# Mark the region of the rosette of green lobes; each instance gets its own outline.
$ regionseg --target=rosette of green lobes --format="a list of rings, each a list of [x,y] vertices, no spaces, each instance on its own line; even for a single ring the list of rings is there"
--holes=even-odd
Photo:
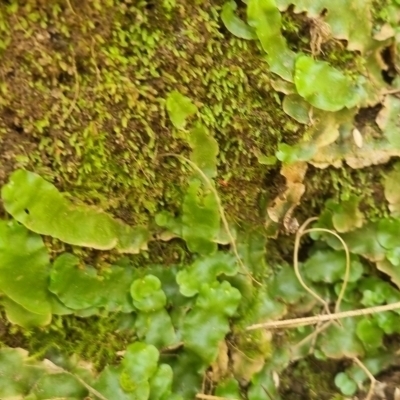
[[[178,272],[176,280],[180,287],[180,291],[184,296],[191,297],[197,294],[202,286],[202,285],[207,284],[209,285],[216,281],[216,278],[220,275],[224,274],[230,276],[234,276],[238,271],[238,267],[236,259],[232,254],[219,251],[212,255],[204,257],[200,257],[196,260],[187,268]]]
[[[161,282],[155,275],[147,275],[142,278],[134,280],[131,286],[130,291],[133,301],[134,307],[139,311],[135,322],[135,326],[138,337],[142,340],[159,348],[165,347],[176,342],[177,338],[175,332],[170,316],[165,309],[167,299],[165,294],[161,287]]]
[[[6,297],[2,299],[7,315],[12,322],[28,327],[47,324],[51,321],[52,303],[51,294],[48,290],[48,285],[50,262],[48,253],[40,236],[27,230],[26,228],[15,221],[0,221],[0,290]]]
[[[110,215],[88,206],[72,204],[55,186],[38,175],[25,170],[17,170],[11,176],[9,182],[2,189],[2,198],[6,211],[29,229],[37,233],[54,237],[62,241],[73,245],[89,247],[101,250],[107,250],[115,248],[121,252],[135,254],[146,248],[149,235],[148,230],[143,227],[130,227],[114,219]]]
[[[135,342],[128,347],[120,367],[116,368],[106,368],[100,376],[95,386],[95,388],[109,399],[134,400],[158,400],[181,399],[171,394],[173,378],[173,373],[171,367],[165,364],[158,365],[159,356],[159,352],[154,346],[139,342]]]
[[[231,286],[227,281],[221,283],[216,282],[211,285],[202,285],[194,307],[186,316],[184,322],[182,336],[185,348],[189,349],[197,355],[208,365],[217,359],[219,344],[230,330],[229,322],[228,318],[234,315],[241,299],[241,295],[239,291]]]
[[[152,275],[146,275],[145,277],[136,280],[132,283],[131,288],[131,295],[133,299],[133,303],[136,308],[141,311],[148,312],[156,311],[161,309],[165,307],[166,303],[166,298],[165,294],[161,288],[161,282],[156,276]]]

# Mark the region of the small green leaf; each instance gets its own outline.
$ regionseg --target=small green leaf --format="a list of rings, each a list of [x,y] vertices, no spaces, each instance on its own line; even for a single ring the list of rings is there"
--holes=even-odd
[[[186,348],[190,349],[200,357],[208,364],[212,363],[216,358],[218,354],[219,344],[224,338],[229,331],[228,316],[231,316],[235,312],[241,298],[240,293],[237,289],[231,287],[227,281],[220,284],[216,284],[212,287],[204,285],[201,290],[195,306],[186,316],[183,327],[182,336]]]
[[[269,293],[272,298],[277,299],[281,299],[285,302],[290,303],[295,303],[299,301],[306,293],[297,278],[292,267],[284,266],[274,277],[270,285],[269,289]]]
[[[225,399],[233,399],[238,400],[242,398],[238,381],[233,378],[229,378],[222,381],[218,382],[218,385],[215,391],[215,396],[217,396],[221,397]]]
[[[267,165],[271,166],[276,164],[277,162],[277,158],[274,156],[267,156],[261,153],[257,155],[257,160],[259,164],[263,165]]]
[[[377,231],[377,238],[380,245],[386,249],[393,249],[400,246],[399,236],[400,234],[400,220],[396,219],[381,219],[378,224]]]
[[[391,279],[394,284],[399,288],[400,288],[400,269],[399,267],[392,264],[389,260],[385,259],[376,263],[376,265],[378,269],[379,270],[390,276]]]
[[[376,277],[370,276],[360,281],[357,288],[363,295],[361,302],[364,306],[369,307],[375,306],[383,304],[391,298],[394,287],[390,284]]]
[[[141,311],[149,312],[153,312],[161,309],[165,307],[166,303],[166,297],[164,293],[161,288],[161,281],[156,277],[152,275],[147,275],[140,279],[134,281],[131,286],[131,295],[133,299],[133,303],[136,308]]]
[[[400,265],[400,246],[391,249],[386,252],[386,257],[391,264],[396,267],[399,267]]]
[[[305,101],[302,97],[297,94],[289,94],[285,96],[282,105],[283,111],[298,122],[304,124],[308,124],[310,120],[310,113],[312,108],[309,103]]]
[[[35,394],[35,400],[43,400],[65,398],[71,399],[69,398],[78,399],[85,398],[88,394],[87,389],[73,376],[67,373],[54,373],[52,374],[46,374],[41,377],[35,385],[31,394]]]
[[[33,313],[24,308],[20,305],[9,298],[5,297],[1,301],[5,309],[6,314],[7,318],[11,323],[16,324],[25,328],[30,329],[34,327],[48,325],[51,321],[51,314],[39,314]]]
[[[50,264],[49,255],[40,236],[29,231],[23,226],[14,221],[0,221],[0,290],[4,293],[12,300],[31,313],[41,315],[40,321],[50,321],[51,317],[51,304],[48,290],[49,268]],[[9,311],[16,318],[17,307],[8,306],[13,308],[13,313],[9,307]]]
[[[332,283],[344,280],[346,265],[346,256],[344,251],[335,251],[327,249],[323,250],[318,250],[309,257],[304,264],[303,269],[307,277],[314,282],[321,282]],[[363,266],[359,261],[357,256],[352,255],[350,261],[350,273],[348,282],[355,282],[363,275]]]
[[[178,129],[184,129],[186,125],[187,118],[197,113],[197,108],[192,102],[189,98],[183,95],[177,91],[173,91],[169,93],[166,102],[166,106],[169,117],[174,126]]]
[[[346,373],[342,372],[338,374],[337,374],[335,378],[335,384],[341,391],[344,395],[348,396],[352,396],[356,393],[357,389],[357,385]]]
[[[363,318],[358,322],[356,331],[358,337],[362,342],[367,351],[374,350],[380,348],[383,344],[383,339],[384,333],[374,320],[369,318]]]
[[[394,334],[395,333],[400,333],[400,316],[397,314],[393,312],[389,311],[385,312],[382,312],[374,314],[374,319],[379,327],[383,330],[385,334],[390,335]]]
[[[264,367],[260,372],[255,375],[251,381],[251,385],[248,391],[248,400],[266,400],[272,398],[275,400],[281,400],[280,396],[273,378],[273,372],[269,371],[267,367]]]
[[[167,357],[166,360],[173,370],[174,379],[172,392],[177,395],[181,395],[185,399],[194,399],[196,394],[200,392],[203,378],[203,374],[208,366],[204,364],[200,357],[186,348],[185,348],[178,352],[178,357]]]
[[[142,312],[138,314],[135,323],[136,332],[139,339],[158,348],[163,348],[171,345],[177,342],[174,328],[171,321],[171,318],[165,309],[161,309],[153,312]]]
[[[191,159],[203,172],[208,178],[212,178],[217,175],[217,171],[216,167],[217,163],[217,157],[219,150],[217,141],[210,135],[209,131],[203,125],[198,125],[191,130],[188,139],[189,143],[192,148]]]
[[[217,200],[212,192],[205,193],[201,191],[201,182],[197,180],[192,180],[189,185],[187,192],[185,196],[182,208],[183,213],[182,218],[183,227],[182,228],[182,237],[186,242],[189,249],[193,252],[203,254],[210,254],[215,252],[217,248],[216,238],[220,229],[220,215]]]
[[[396,218],[400,217],[400,193],[398,189],[398,183],[400,180],[400,163],[395,163],[393,170],[388,173],[385,177],[384,182],[384,189],[385,197],[389,203],[389,207],[392,216]],[[397,110],[394,114],[395,121],[397,121],[398,115]],[[391,131],[394,136],[396,131],[389,127],[390,133]],[[391,95],[386,97],[392,97]],[[395,100],[398,102],[398,99]]]
[[[232,287],[229,282],[224,281],[223,283],[216,282],[212,285],[203,284],[200,290],[199,295],[196,301],[196,308],[202,309],[209,312],[217,313],[224,316],[229,317],[233,316],[239,304],[241,298],[241,294],[237,289]]]
[[[221,18],[224,24],[228,31],[237,37],[244,39],[249,40],[257,39],[257,36],[253,29],[244,22],[238,17],[236,16],[235,11],[237,9],[237,5],[234,0],[230,0],[223,5],[221,14]]]
[[[291,146],[284,143],[278,143],[278,149],[276,153],[276,158],[284,163],[290,164],[301,161],[307,161],[311,160],[317,150],[315,146],[311,143],[301,143],[297,145]]]
[[[294,80],[298,93],[312,105],[317,108],[327,111],[338,111],[345,107],[350,108],[356,106],[360,100],[359,96],[352,81],[340,71],[330,66],[327,62],[317,61],[309,56],[299,56],[296,61],[295,66],[295,71]]]
[[[145,400],[149,397],[150,391],[149,379],[156,373],[159,356],[159,352],[154,346],[139,342],[135,342],[127,347],[126,353],[121,364],[123,368],[120,378],[121,387],[128,392],[134,392],[138,400]]]
[[[42,368],[27,364],[26,361],[28,353],[22,349],[12,349],[7,347],[0,349],[0,399],[20,399],[24,398],[31,388],[46,371]]]
[[[328,327],[320,336],[318,340],[320,348],[327,357],[338,359],[345,357],[350,358],[361,356],[364,354],[364,349],[356,333],[356,329],[357,321],[353,318],[346,318],[341,320],[342,326],[335,324]]]
[[[236,274],[238,270],[237,261],[231,253],[218,252],[210,256],[204,256],[199,258],[189,267],[179,272],[176,277],[176,280],[179,285],[181,293],[185,296],[190,297],[196,295],[203,284],[212,284],[219,275],[224,274],[230,276],[232,276]]]
[[[122,371],[121,366],[116,367],[110,366],[106,366],[99,376],[93,387],[102,394],[108,399],[129,400],[142,400],[136,396],[132,396],[132,392],[128,393],[121,387],[120,383],[120,379]],[[143,400],[147,400],[144,398]]]
[[[373,222],[366,223],[362,228],[341,234],[341,236],[347,245],[351,253],[360,255],[372,261],[379,261],[385,259],[385,250],[378,241],[377,234],[377,224]],[[331,235],[327,235],[324,238],[331,247],[342,250],[343,246],[339,240]]]
[[[156,372],[152,377],[150,381],[150,395],[149,400],[168,400],[170,397],[172,389],[173,376],[173,372],[170,366],[165,364],[161,364],[158,368]]]
[[[360,212],[359,207],[360,198],[353,195],[347,201],[343,201],[339,204],[332,204],[332,220],[334,227],[337,231],[342,233],[350,231],[359,228],[363,225],[363,214]]]

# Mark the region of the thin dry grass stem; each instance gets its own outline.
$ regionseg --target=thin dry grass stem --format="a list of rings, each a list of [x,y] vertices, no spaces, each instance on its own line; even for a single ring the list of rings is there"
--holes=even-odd
[[[259,324],[253,324],[245,329],[250,330],[266,328],[270,329],[288,327],[295,327],[330,321],[347,317],[374,313],[376,309],[383,307],[389,307],[397,308],[395,305],[400,303],[378,307],[373,307],[366,309],[356,310],[343,312],[339,312],[341,302],[343,298],[348,282],[350,271],[350,253],[347,245],[343,239],[335,232],[331,230],[323,228],[314,228],[306,229],[309,224],[318,218],[313,217],[305,221],[301,226],[296,234],[295,241],[293,261],[295,274],[303,288],[323,305],[327,314],[310,317],[292,319],[280,321],[275,321]],[[312,232],[325,232],[334,235],[343,245],[346,256],[346,263],[344,281],[335,306],[335,313],[330,313],[328,303],[310,288],[306,284],[300,274],[298,262],[298,253],[300,245],[300,241],[303,235]],[[318,333],[327,328],[326,326],[322,326],[315,331],[317,332],[304,339],[300,343],[304,344],[308,340],[313,338]]]
[[[309,341],[314,339],[314,343],[319,334],[325,330],[331,325],[335,322],[333,321],[328,321],[328,322],[321,324],[309,335],[304,338],[299,342],[292,346],[290,350],[293,354],[294,353]],[[310,350],[310,354],[312,352],[311,348]]]
[[[247,327],[245,331],[249,331],[259,329],[268,329],[287,328],[303,326],[315,324],[319,322],[333,321],[337,319],[341,319],[345,318],[354,317],[373,314],[382,312],[395,310],[400,308],[400,302],[390,304],[354,310],[322,315],[318,315],[310,317],[297,318],[293,319],[277,321],[271,321],[266,323],[254,324]]]
[[[189,164],[202,178],[208,187],[215,197],[222,222],[227,235],[231,246],[238,263],[243,271],[248,276],[256,283],[260,286],[263,285],[253,277],[248,269],[244,264],[238,252],[235,239],[230,229],[220,197],[212,182],[196,164],[192,161],[183,156],[177,154],[169,153],[165,153],[159,156],[162,157],[174,157]]]
[[[375,378],[365,365],[357,358],[353,358],[353,360],[365,373],[367,375],[371,382],[370,387],[368,391],[367,395],[364,400],[371,400],[374,393],[377,380]]]
[[[71,3],[70,0],[66,0],[66,4],[67,2],[68,7],[74,15],[77,15],[73,8]]]
[[[88,391],[88,392],[92,394],[97,398],[101,400],[110,400],[95,389],[87,383],[80,377],[59,366],[54,364],[52,367],[53,367],[55,371],[64,373],[69,375],[73,377],[85,387]]]
[[[200,394],[196,394],[196,399],[207,400],[236,400],[231,398],[226,398],[217,396],[202,394],[198,393]]]
[[[68,373],[72,376],[78,381],[91,393],[99,399],[102,400],[109,400],[109,399],[105,397],[99,392],[89,385],[83,380],[78,376],[73,374],[66,371]]]

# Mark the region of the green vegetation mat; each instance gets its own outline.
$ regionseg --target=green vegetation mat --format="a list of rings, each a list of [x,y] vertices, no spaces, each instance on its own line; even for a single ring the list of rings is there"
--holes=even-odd
[[[399,364],[400,340],[400,116],[399,42],[400,0],[351,0],[123,0],[7,0],[0,4],[0,399],[137,400],[287,400],[336,400],[380,394],[378,380],[390,388]]]

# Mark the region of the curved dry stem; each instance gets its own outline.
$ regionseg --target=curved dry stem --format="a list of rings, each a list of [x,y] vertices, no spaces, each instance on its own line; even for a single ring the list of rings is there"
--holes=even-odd
[[[331,234],[339,240],[343,246],[346,256],[346,261],[345,274],[342,287],[337,300],[335,307],[335,312],[339,312],[341,302],[344,296],[345,291],[347,287],[350,271],[350,253],[347,245],[343,239],[335,232],[331,230],[323,228],[315,228],[305,229],[309,224],[318,219],[314,217],[310,218],[303,223],[296,234],[295,241],[293,260],[294,270],[297,278],[305,290],[322,304],[323,304],[326,312],[330,314],[329,306],[328,303],[309,287],[307,285],[304,281],[301,275],[299,270],[298,259],[298,253],[302,236],[308,233],[315,232],[323,232]]]
[[[345,252],[346,258],[346,262],[345,273],[342,286],[335,306],[335,312],[339,312],[340,310],[340,306],[341,302],[343,299],[348,283],[350,272],[350,253],[347,245],[343,239],[335,232],[331,230],[323,228],[312,228],[305,231],[303,232],[305,233],[316,232],[324,232],[329,233],[336,237],[341,243],[343,246]]]
[[[366,397],[365,400],[371,400],[374,393],[375,387],[377,381],[373,375],[368,369],[358,358],[354,357],[353,360],[365,373],[370,380],[371,382],[370,387],[369,389]]]
[[[307,292],[324,306],[326,312],[329,314],[330,312],[328,303],[323,299],[306,284],[303,279],[301,275],[299,270],[298,259],[298,255],[300,244],[301,239],[304,234],[308,232],[305,228],[313,221],[318,219],[314,217],[308,219],[301,225],[296,234],[295,239],[294,247],[293,260],[294,271],[298,280],[302,286]]]
[[[69,8],[74,15],[77,15],[72,6],[70,2],[70,0],[66,0],[66,2]]]
[[[244,264],[238,252],[235,240],[229,226],[222,203],[217,191],[214,186],[211,180],[204,173],[194,162],[183,156],[177,154],[169,153],[158,155],[161,157],[174,157],[189,164],[201,177],[215,197],[222,222],[227,235],[231,246],[235,256],[240,266],[246,275],[247,275],[256,283],[261,286],[263,285],[253,277],[248,269]]]

